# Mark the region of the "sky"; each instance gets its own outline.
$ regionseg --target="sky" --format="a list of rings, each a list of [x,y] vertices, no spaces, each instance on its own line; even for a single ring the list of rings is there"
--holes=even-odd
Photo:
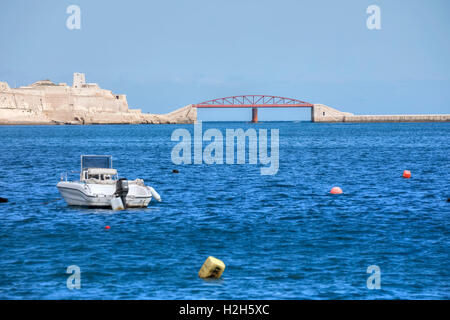
[[[118,94],[126,94],[130,107],[153,113],[166,113],[189,104],[227,96],[247,94],[262,94],[282,96],[314,103],[322,103],[340,110],[357,114],[411,114],[450,113],[450,0],[306,0],[193,0],[183,1],[39,0],[0,1],[0,81],[7,81],[11,87],[23,86],[44,79],[71,84],[73,72],[85,72],[87,82],[95,83]],[[205,121],[236,120],[251,120],[251,109],[201,109],[198,118]],[[259,120],[310,120],[310,109],[286,109],[259,109]],[[380,7],[381,30],[368,30],[366,23],[370,15],[366,11],[371,4]],[[80,6],[81,29],[67,29],[66,22],[70,15],[66,11],[70,5]]]

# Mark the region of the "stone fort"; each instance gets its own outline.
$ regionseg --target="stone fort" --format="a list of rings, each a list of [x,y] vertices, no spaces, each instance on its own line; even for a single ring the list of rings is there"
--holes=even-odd
[[[74,73],[72,86],[62,83],[55,84],[49,80],[41,80],[30,85],[17,88],[10,88],[7,82],[0,82],[0,124],[59,124],[120,123],[190,123],[196,120],[196,112],[189,106],[175,111],[166,115],[155,115],[142,113],[140,109],[129,109],[125,94],[114,94],[111,90],[101,89],[97,83],[86,83],[85,74],[81,73]]]

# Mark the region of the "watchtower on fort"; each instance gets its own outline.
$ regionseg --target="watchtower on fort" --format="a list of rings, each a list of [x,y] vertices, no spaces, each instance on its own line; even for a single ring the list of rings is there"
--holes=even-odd
[[[83,73],[74,73],[73,76],[73,87],[76,88],[80,88],[84,85],[86,84],[85,78],[85,74]]]

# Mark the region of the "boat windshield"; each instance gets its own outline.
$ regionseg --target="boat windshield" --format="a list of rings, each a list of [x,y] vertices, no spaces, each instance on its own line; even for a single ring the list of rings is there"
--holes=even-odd
[[[93,168],[112,168],[112,156],[96,155],[84,155],[82,156],[81,157],[81,166],[82,172],[84,169]]]

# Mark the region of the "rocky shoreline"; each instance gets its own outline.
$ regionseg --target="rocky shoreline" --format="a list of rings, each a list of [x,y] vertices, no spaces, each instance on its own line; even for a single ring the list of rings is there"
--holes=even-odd
[[[87,125],[110,124],[186,124],[195,123],[197,118],[196,113],[196,108],[189,105],[167,114],[128,113],[112,113],[108,112],[92,113],[70,113],[63,116],[59,115],[53,117],[52,114],[42,114],[31,112],[7,112],[0,108],[0,125]]]

